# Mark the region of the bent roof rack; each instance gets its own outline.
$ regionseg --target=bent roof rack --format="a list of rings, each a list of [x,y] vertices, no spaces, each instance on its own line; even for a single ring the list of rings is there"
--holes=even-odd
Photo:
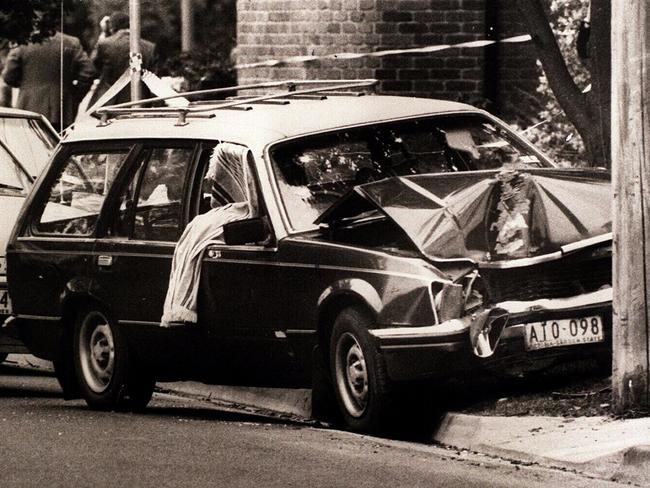
[[[216,114],[207,112],[224,109],[239,109],[250,110],[249,105],[257,103],[271,103],[292,98],[309,98],[314,95],[316,99],[323,99],[329,96],[353,95],[358,96],[363,92],[348,92],[344,91],[356,88],[373,88],[379,83],[377,79],[363,79],[361,80],[292,80],[267,82],[185,92],[162,97],[155,97],[142,100],[122,103],[96,109],[91,115],[97,115],[101,118],[99,126],[104,126],[110,123],[109,119],[127,115],[133,115],[145,117],[179,117],[175,125],[180,126],[187,125],[188,117],[199,118],[212,118]],[[225,93],[265,89],[270,88],[283,88],[287,90],[261,95],[238,96],[223,100],[205,100],[193,101],[190,106],[180,107],[142,107],[142,105],[164,101],[177,98],[188,98]],[[298,89],[301,85],[309,88]]]

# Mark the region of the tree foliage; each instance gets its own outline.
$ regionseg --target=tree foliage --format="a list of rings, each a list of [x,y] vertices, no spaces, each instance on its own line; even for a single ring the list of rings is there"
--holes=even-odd
[[[576,134],[576,130],[553,94],[547,78],[540,64],[540,83],[538,89],[542,106],[539,115],[540,122],[527,130],[527,136],[555,160],[562,163],[576,165],[587,164],[584,144],[581,137]],[[579,27],[587,17],[587,10],[588,0],[552,0],[550,4],[549,17],[550,23],[557,39],[560,50],[570,72],[577,85],[583,90],[589,87],[589,73],[583,61],[579,58],[576,47]]]
[[[610,50],[610,0],[591,0],[591,26],[587,60],[582,67],[576,56],[575,35],[579,22],[586,18],[586,1],[574,0],[516,0],[534,42],[545,76],[540,87],[542,91],[552,90],[557,102],[550,98],[542,115],[556,119],[562,125],[562,117],[559,113],[558,104],[581,136],[588,165],[610,167],[610,79],[611,73]],[[539,138],[558,139],[558,135],[552,133],[550,126],[539,132]],[[566,135],[564,140],[555,140],[561,147],[567,147]],[[577,151],[580,147],[577,141],[569,142]],[[591,90],[584,91],[588,84]]]

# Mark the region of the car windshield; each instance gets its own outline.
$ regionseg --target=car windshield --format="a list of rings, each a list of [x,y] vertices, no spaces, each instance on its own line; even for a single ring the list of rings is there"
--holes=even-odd
[[[0,190],[9,190],[24,193],[30,187],[30,179],[28,175],[34,178],[39,174],[47,162],[57,142],[55,137],[39,119],[12,117],[0,117]]]
[[[390,177],[423,174],[528,167],[544,167],[550,165],[509,130],[487,118],[476,114],[417,119],[344,130],[301,139],[277,146],[271,150],[271,158],[280,193],[292,227],[297,230],[312,228],[314,220],[335,201],[353,186]]]

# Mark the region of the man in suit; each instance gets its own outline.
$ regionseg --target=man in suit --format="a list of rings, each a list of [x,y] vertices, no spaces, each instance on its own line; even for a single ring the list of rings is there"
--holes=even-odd
[[[3,81],[11,87],[20,88],[15,107],[40,113],[46,116],[59,132],[74,121],[78,105],[92,84],[95,73],[92,63],[83,49],[78,38],[58,32],[41,43],[21,45],[10,50],[2,74]]]
[[[109,36],[99,40],[91,56],[93,62],[100,75],[99,82],[88,104],[90,108],[118,79],[129,66],[130,43],[129,34],[129,16],[122,12],[115,12],[110,17],[110,26],[113,33]],[[152,70],[155,60],[155,44],[141,38],[140,43],[140,50],[142,57],[142,69]],[[117,96],[104,105],[108,105],[130,101],[130,89],[127,87],[119,92]],[[148,92],[143,87],[143,96]]]

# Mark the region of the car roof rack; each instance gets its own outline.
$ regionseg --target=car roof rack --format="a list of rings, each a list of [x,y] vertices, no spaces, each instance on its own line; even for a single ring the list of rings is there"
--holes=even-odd
[[[360,96],[366,92],[354,92],[346,91],[356,88],[375,88],[379,81],[375,79],[364,79],[360,80],[291,80],[267,82],[185,92],[162,97],[156,97],[98,108],[90,115],[96,115],[100,117],[99,127],[110,124],[110,119],[130,115],[142,117],[177,117],[176,126],[188,125],[187,118],[211,118],[215,116],[214,111],[225,109],[250,110],[252,104],[286,104],[288,99],[302,99],[306,98],[325,99],[329,96]],[[222,100],[213,100],[207,99],[193,100],[188,106],[178,107],[143,107],[143,105],[179,98],[188,98],[234,92],[268,89],[282,88],[286,90],[260,95],[240,95]]]

